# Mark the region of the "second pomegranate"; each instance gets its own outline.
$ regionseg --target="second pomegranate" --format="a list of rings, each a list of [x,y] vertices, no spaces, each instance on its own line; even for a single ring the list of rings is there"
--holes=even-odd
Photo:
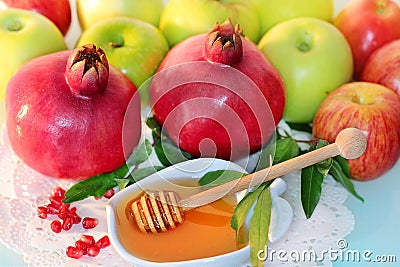
[[[208,34],[202,34],[191,37],[174,46],[165,57],[151,83],[150,92],[151,106],[154,117],[162,126],[167,136],[183,150],[197,157],[215,157],[233,160],[247,156],[261,149],[273,135],[277,124],[281,119],[285,104],[285,92],[283,80],[277,71],[265,58],[254,43],[242,37],[239,26],[234,27],[228,18],[222,25],[217,24]]]

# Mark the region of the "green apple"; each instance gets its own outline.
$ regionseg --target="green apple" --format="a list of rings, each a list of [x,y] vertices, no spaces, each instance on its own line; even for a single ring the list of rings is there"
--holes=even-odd
[[[353,71],[353,63],[352,52],[350,46],[342,33],[332,24],[322,20],[314,18],[305,17],[288,20],[275,26],[265,34],[259,43],[259,48],[266,57],[279,72],[284,80],[286,87],[286,94],[287,100],[285,109],[283,119],[289,122],[300,123],[308,123],[312,121],[318,107],[330,91],[351,80]]]
[[[109,63],[118,69],[130,78],[133,83],[139,88],[143,83],[155,73],[159,65],[169,49],[168,43],[158,28],[149,23],[134,18],[122,17],[115,17],[102,20],[94,24],[84,31],[80,37],[76,45],[78,47],[88,43],[92,43],[102,48],[106,53]],[[140,90],[142,101],[145,104],[147,100],[147,90]]]
[[[260,36],[262,36],[271,28],[275,25],[283,21],[299,17],[313,17],[328,21],[330,22],[333,18],[334,8],[333,0],[250,0],[255,6],[257,10],[260,22]]]
[[[58,51],[67,49],[62,33],[59,30],[49,19],[37,13],[21,9],[11,9],[0,10],[0,57],[2,66],[0,73],[0,99],[4,99],[6,88],[9,80],[25,62],[36,57]]]
[[[171,46],[191,36],[202,33],[207,33],[212,29],[216,22],[223,23],[227,18],[231,18],[233,24],[240,24],[244,34],[247,38],[255,42],[259,39],[259,21],[254,6],[249,2],[241,0],[222,0],[218,1],[212,0],[170,0],[166,6],[160,18],[160,29],[168,41]]]
[[[91,25],[100,20],[106,18],[124,16],[136,18],[147,22],[157,27],[159,26],[159,20],[164,7],[163,0],[113,0],[115,1],[107,0],[76,0],[77,12],[79,22],[83,31]]]

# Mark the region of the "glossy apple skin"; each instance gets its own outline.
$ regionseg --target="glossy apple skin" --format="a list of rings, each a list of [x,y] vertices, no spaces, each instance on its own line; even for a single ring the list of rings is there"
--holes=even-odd
[[[379,177],[392,168],[399,158],[400,154],[400,99],[398,95],[391,90],[379,84],[364,82],[352,82],[342,86],[330,93],[328,97],[322,103],[317,112],[313,124],[313,135],[333,143],[338,133],[345,128],[350,127],[355,127],[365,132],[367,140],[367,146],[366,150],[362,156],[356,159],[348,160],[350,169],[350,174],[353,179],[364,181],[375,179]]]
[[[318,107],[328,93],[343,84],[351,80],[353,71],[353,65],[351,49],[342,33],[330,23],[316,18],[295,18],[281,23],[275,26],[263,36],[258,46],[265,56],[274,66],[280,73],[285,82],[286,90],[286,105],[283,117],[287,122],[302,123],[311,123]]]
[[[332,0],[260,0],[251,0],[256,7],[259,16],[260,22],[260,38],[271,28],[277,24],[283,21],[299,17],[313,17],[321,19],[327,21],[332,21],[334,9]]]
[[[163,58],[169,50],[169,46],[165,38],[157,28],[150,24],[140,20],[132,18],[111,18],[105,19],[96,23],[84,31],[77,43],[78,47],[88,43],[93,43],[103,49],[107,56],[109,63],[127,75],[140,91],[141,95],[142,103],[146,103],[147,96],[148,92],[145,88],[141,89],[140,86],[155,73]]]
[[[18,157],[33,169],[49,177],[79,180],[103,173],[110,172],[124,164],[126,159],[139,141],[141,134],[140,99],[132,82],[118,70],[110,65],[108,83],[107,87],[104,92],[88,97],[78,95],[72,91],[65,79],[65,71],[68,57],[72,51],[66,50],[36,58],[24,65],[10,81],[7,89],[6,100],[6,120],[7,132],[11,146]]]
[[[179,42],[191,36],[203,33],[207,33],[213,27],[216,22],[223,23],[227,18],[231,18],[233,25],[239,24],[243,30],[244,35],[253,42],[257,42],[259,38],[259,24],[255,9],[250,2],[239,0],[222,0],[218,1],[212,0],[194,0],[190,1],[184,0],[171,0],[166,6],[160,18],[160,29],[172,47]]]
[[[340,29],[346,37],[352,49],[354,61],[354,79],[358,80],[367,59],[374,50],[391,41],[400,37],[400,28],[394,25],[400,25],[400,8],[398,4],[390,0],[353,0],[344,7],[334,20],[334,25]]]
[[[248,156],[257,151],[269,141],[275,130],[276,125],[281,119],[285,103],[285,91],[283,81],[276,69],[268,62],[260,52],[255,44],[243,38],[243,57],[241,61],[230,66],[217,63],[209,63],[205,57],[205,46],[206,34],[200,34],[189,38],[179,43],[171,49],[163,61],[150,87],[150,100],[154,118],[162,125],[166,133],[176,145],[192,155],[206,157],[214,157],[233,160]],[[211,145],[205,140],[211,140],[215,147]]]
[[[106,0],[76,0],[78,20],[83,31],[96,22],[106,18],[117,17],[123,16],[137,18],[158,27],[161,14],[164,8],[163,0],[112,0],[114,1]]]
[[[28,10],[33,11],[39,13],[43,15],[49,19],[56,25],[63,35],[67,33],[71,24],[72,15],[71,14],[71,8],[69,0],[0,0],[5,3],[8,7],[13,8],[19,8]]]
[[[36,57],[47,54],[66,49],[66,45],[63,36],[56,26],[43,16],[36,13],[20,9],[11,9],[0,10],[0,56],[3,67],[0,72],[0,99],[4,99],[6,87],[9,80],[24,63]]]
[[[389,88],[393,90],[400,96],[400,39],[397,39],[388,43],[377,49],[370,55],[365,65],[361,75],[360,80],[369,82],[373,82],[378,83]]]

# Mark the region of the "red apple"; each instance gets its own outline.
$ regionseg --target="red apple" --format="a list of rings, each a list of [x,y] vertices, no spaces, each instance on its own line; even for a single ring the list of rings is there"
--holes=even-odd
[[[373,82],[378,83],[387,87],[395,91],[400,97],[400,39],[397,39],[379,48],[372,53],[368,59],[365,65],[360,78],[362,81]]]
[[[350,127],[355,127],[365,132],[367,140],[367,148],[363,155],[356,159],[348,160],[350,169],[350,176],[354,179],[362,181],[371,180],[379,177],[392,168],[399,158],[400,154],[400,97],[391,90],[379,84],[366,82],[351,82],[343,85],[329,94],[319,107],[313,122],[313,135],[333,143],[338,133],[345,128]]]
[[[69,0],[0,0],[2,2],[8,7],[13,8],[19,8],[33,11],[39,13],[43,15],[52,21],[65,36],[70,26],[71,22],[71,8]]]
[[[395,39],[400,38],[400,8],[398,4],[390,0],[352,0],[342,9],[334,20],[334,25],[340,29],[346,37],[352,49],[354,61],[354,78],[358,80],[365,63],[368,57],[374,50],[387,43]]]

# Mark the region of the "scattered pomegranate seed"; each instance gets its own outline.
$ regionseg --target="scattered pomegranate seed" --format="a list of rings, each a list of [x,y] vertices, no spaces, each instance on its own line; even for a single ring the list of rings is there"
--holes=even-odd
[[[53,191],[52,197],[56,198],[54,199],[59,199],[61,200],[65,198],[65,194],[66,192],[63,188],[59,187],[56,187]]]
[[[65,190],[60,187],[56,187],[53,191],[52,195],[49,198],[49,204],[37,208],[38,218],[47,219],[49,214],[58,216],[62,220],[53,220],[50,225],[51,230],[56,233],[59,233],[63,230],[67,231],[71,229],[74,224],[82,223],[83,228],[90,229],[97,226],[98,222],[97,218],[87,217],[83,219],[77,214],[77,207],[71,207],[70,204],[65,204],[61,202],[65,197]],[[102,248],[110,246],[110,241],[107,235],[104,236],[96,242],[93,236],[89,235],[81,235],[80,239],[75,242],[75,246],[68,246],[66,253],[67,256],[73,258],[78,259],[85,255],[93,257],[97,256]],[[110,189],[103,196],[110,199],[114,194],[114,190]]]
[[[108,236],[106,235],[104,236],[95,243],[100,249],[104,248],[108,246],[110,246],[110,244],[111,244]]]
[[[75,247],[82,250],[84,255],[86,255],[88,251],[88,246],[85,242],[81,240],[77,240],[75,244]]]
[[[72,228],[73,224],[73,219],[72,217],[68,217],[63,220],[62,229],[66,231],[70,230]]]
[[[87,229],[91,229],[97,226],[98,222],[98,220],[96,218],[86,217],[82,220],[82,224],[83,228]]]
[[[88,247],[87,254],[89,256],[94,257],[98,255],[100,251],[100,248],[95,245],[91,245],[93,246]]]
[[[54,207],[50,204],[46,206],[47,210],[47,214],[55,214],[55,215],[59,213],[59,209]]]
[[[115,192],[114,189],[109,189],[104,195],[105,198],[110,199],[113,195],[114,197]]]
[[[43,206],[41,206],[37,208],[38,216],[39,218],[46,219],[47,217],[47,208]]]
[[[87,255],[93,257],[97,256],[100,252],[101,249],[106,247],[110,245],[110,242],[108,236],[106,235],[101,238],[96,242],[95,241],[94,237],[90,235],[81,235],[80,239],[75,242],[75,247],[73,246],[69,246],[66,253],[68,257],[75,258],[77,259],[83,256],[83,255]]]
[[[87,235],[81,235],[80,239],[79,240],[83,241],[85,243],[89,246],[93,245],[95,244],[95,240],[93,236]]]
[[[84,254],[82,249],[79,249],[75,247],[71,246],[70,246],[67,248],[66,255],[69,257],[77,259],[81,258],[83,255]]]
[[[50,226],[52,231],[56,233],[60,233],[62,230],[62,225],[60,221],[56,220],[55,220],[51,222]]]

